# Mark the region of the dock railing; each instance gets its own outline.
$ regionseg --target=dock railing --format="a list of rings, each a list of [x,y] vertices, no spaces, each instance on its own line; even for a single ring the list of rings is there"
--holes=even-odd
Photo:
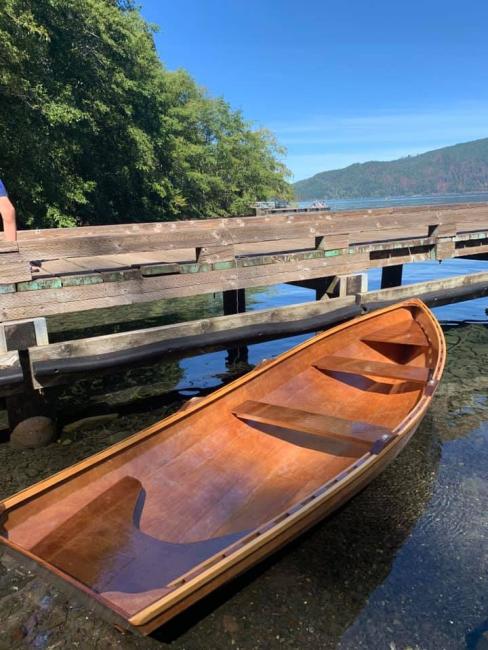
[[[488,204],[467,204],[448,206],[432,206],[340,212],[303,213],[254,217],[181,221],[34,231],[21,231],[17,242],[0,242],[0,322],[112,306],[291,282],[312,282],[318,279],[430,259],[439,259],[488,254]]]

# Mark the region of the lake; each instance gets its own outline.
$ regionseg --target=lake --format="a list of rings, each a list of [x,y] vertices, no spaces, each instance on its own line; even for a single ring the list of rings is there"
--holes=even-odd
[[[191,649],[318,648],[408,650],[488,650],[488,478],[488,327],[486,298],[434,309],[443,326],[448,346],[448,361],[444,378],[423,425],[397,461],[349,504],[277,555],[196,606],[146,640],[120,635],[17,563],[0,557],[0,618],[3,630],[0,648],[164,648]],[[3,497],[153,422],[180,405],[184,398],[211,390],[241,374],[263,359],[280,353],[310,336],[304,335],[259,343],[231,351],[217,351],[126,369],[58,390],[59,415],[64,422],[96,413],[115,413],[119,416],[92,429],[62,435],[60,441],[42,450],[15,452],[0,444],[0,492]],[[145,326],[221,313],[221,295],[157,303],[48,319],[53,341]],[[405,284],[487,269],[487,261],[455,260],[405,265]],[[286,285],[249,292],[249,310],[289,305],[313,299],[312,291]],[[344,202],[329,202],[334,209],[406,204],[488,201],[488,195],[456,196]],[[379,287],[380,271],[369,272],[369,288]]]

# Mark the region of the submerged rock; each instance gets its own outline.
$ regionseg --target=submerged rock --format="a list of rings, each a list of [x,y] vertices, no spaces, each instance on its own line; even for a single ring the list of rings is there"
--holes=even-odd
[[[56,434],[56,427],[54,421],[48,417],[44,416],[36,416],[27,419],[17,425],[11,434],[10,441],[11,446],[17,449],[27,449],[41,447],[45,446],[52,442]]]
[[[83,430],[93,430],[118,418],[120,416],[116,413],[87,417],[68,424],[63,427],[63,434],[71,434]]]

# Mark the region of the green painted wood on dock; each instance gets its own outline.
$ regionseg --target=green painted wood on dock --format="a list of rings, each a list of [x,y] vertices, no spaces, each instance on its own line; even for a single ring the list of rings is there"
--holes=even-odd
[[[45,278],[29,281],[24,282],[20,282],[16,284],[17,292],[36,291],[36,290],[49,289],[62,288],[62,283],[60,278],[54,277],[56,278]]]
[[[183,274],[194,273],[208,272],[213,270],[213,265],[209,263],[204,262],[202,263],[187,263],[179,264],[179,272]]]
[[[158,276],[162,275],[175,274],[180,272],[179,264],[175,263],[169,264],[161,264],[147,265],[141,266],[140,271],[143,276]]]
[[[277,273],[282,273],[284,265],[315,260],[324,260],[324,272],[328,269],[326,259],[344,257],[344,272],[347,272],[351,264],[355,267],[364,262],[364,269],[374,266],[391,263],[394,258],[393,251],[397,251],[396,257],[404,257],[398,263],[426,259],[444,259],[458,255],[466,242],[480,242],[482,248],[487,239],[488,232],[467,232],[463,235],[440,237],[422,237],[406,239],[377,241],[360,243],[329,249],[320,248],[270,253],[249,253],[230,259],[223,259],[212,262],[184,262],[145,264],[139,267],[132,266],[122,270],[104,271],[80,271],[80,275],[74,274],[66,276],[46,277],[29,281],[0,285],[0,293],[6,294],[10,293],[95,285],[102,283],[116,283],[161,276],[208,273],[214,271],[226,272],[235,269],[248,269],[254,267],[263,267],[262,277],[275,275],[273,264],[278,267]],[[256,274],[256,283],[260,285],[260,280]],[[333,265],[341,264],[338,259]],[[369,254],[370,264],[366,261]],[[377,237],[382,236],[379,230]],[[470,250],[466,245],[466,253]]]
[[[77,276],[65,276],[61,277],[62,285],[64,287],[72,287],[88,285],[93,285],[103,283],[103,279],[101,275],[97,273],[93,274],[89,274]]]
[[[232,259],[233,260],[225,260],[214,262],[212,266],[213,266],[213,270],[226,270],[237,267],[236,266],[236,260]]]
[[[331,249],[333,250],[328,250],[324,251],[324,256],[327,257],[331,257],[341,255],[345,251],[347,252],[348,249]]]
[[[128,270],[116,271],[104,271],[100,272],[103,282],[120,282],[132,280],[141,278],[141,274],[139,269],[126,269]]]

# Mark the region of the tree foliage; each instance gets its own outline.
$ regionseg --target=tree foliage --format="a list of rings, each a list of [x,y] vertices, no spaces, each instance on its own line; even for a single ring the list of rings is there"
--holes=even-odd
[[[156,55],[152,27],[145,22],[131,0],[3,0],[0,23],[0,176],[6,181],[24,223],[40,227],[171,219],[181,217],[204,217],[247,213],[251,202],[276,196],[289,197],[291,191],[286,179],[288,171],[280,161],[282,152],[270,132],[254,129],[222,99],[209,97],[185,71],[168,72]]]

